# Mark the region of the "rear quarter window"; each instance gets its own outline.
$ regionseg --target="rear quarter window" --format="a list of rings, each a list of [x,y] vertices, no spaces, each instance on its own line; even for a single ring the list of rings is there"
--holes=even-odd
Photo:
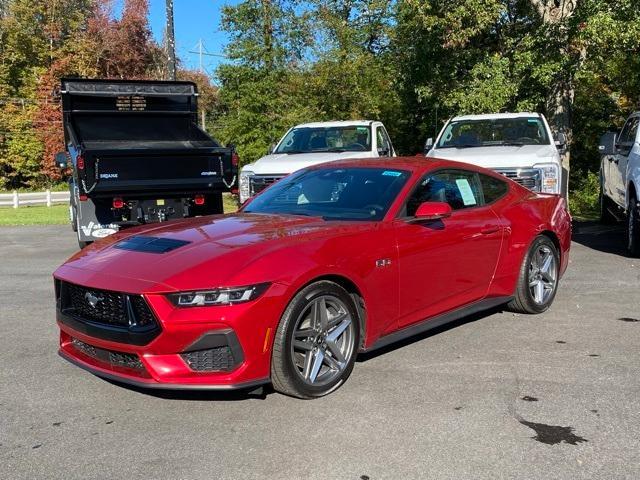
[[[506,182],[500,179],[487,175],[479,174],[481,184],[484,196],[484,200],[485,204],[489,204],[498,200],[508,192],[508,186]]]

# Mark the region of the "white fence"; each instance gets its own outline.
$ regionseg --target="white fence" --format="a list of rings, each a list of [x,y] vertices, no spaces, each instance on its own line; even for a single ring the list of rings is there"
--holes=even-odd
[[[36,205],[45,205],[49,207],[55,203],[69,203],[70,191],[54,192],[47,190],[43,192],[38,192],[20,193],[16,191],[8,194],[0,194],[0,207],[5,206],[13,206],[13,208],[17,208],[21,206]]]

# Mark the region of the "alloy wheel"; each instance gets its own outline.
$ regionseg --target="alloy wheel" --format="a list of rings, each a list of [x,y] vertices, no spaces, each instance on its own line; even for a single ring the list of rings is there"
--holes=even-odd
[[[534,302],[539,305],[544,305],[552,297],[556,287],[557,281],[557,264],[555,256],[552,250],[547,245],[540,245],[531,257],[529,268],[529,289]]]
[[[308,385],[322,386],[330,383],[340,376],[348,364],[355,350],[355,333],[353,320],[346,305],[338,298],[332,295],[322,295],[312,300],[303,310],[296,321],[291,344],[291,355],[294,365],[294,369],[302,380]]]

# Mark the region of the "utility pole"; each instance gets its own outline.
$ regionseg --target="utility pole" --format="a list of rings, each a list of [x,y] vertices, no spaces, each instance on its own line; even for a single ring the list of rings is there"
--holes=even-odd
[[[166,32],[167,46],[166,44],[167,52],[167,67],[169,80],[176,81],[176,68],[175,45],[174,20],[173,13],[173,0],[166,0]]]

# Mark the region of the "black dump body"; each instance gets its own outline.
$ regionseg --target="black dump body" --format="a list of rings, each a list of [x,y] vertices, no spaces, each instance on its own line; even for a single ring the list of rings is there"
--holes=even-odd
[[[197,88],[192,82],[130,81],[63,79],[62,87],[63,120],[66,144],[76,166],[76,156],[81,155],[84,161],[84,171],[77,171],[81,189],[91,196],[110,195],[114,192],[120,193],[142,190],[146,192],[179,190],[185,192],[194,191],[221,192],[230,190],[237,170],[232,163],[232,150],[222,147],[197,125]]]
[[[61,89],[65,143],[73,165],[73,177],[71,183],[71,217],[81,246],[89,242],[128,226],[213,213],[222,213],[222,194],[235,188],[237,173],[237,158],[231,148],[222,147],[197,124],[197,88],[193,82],[63,79]]]

